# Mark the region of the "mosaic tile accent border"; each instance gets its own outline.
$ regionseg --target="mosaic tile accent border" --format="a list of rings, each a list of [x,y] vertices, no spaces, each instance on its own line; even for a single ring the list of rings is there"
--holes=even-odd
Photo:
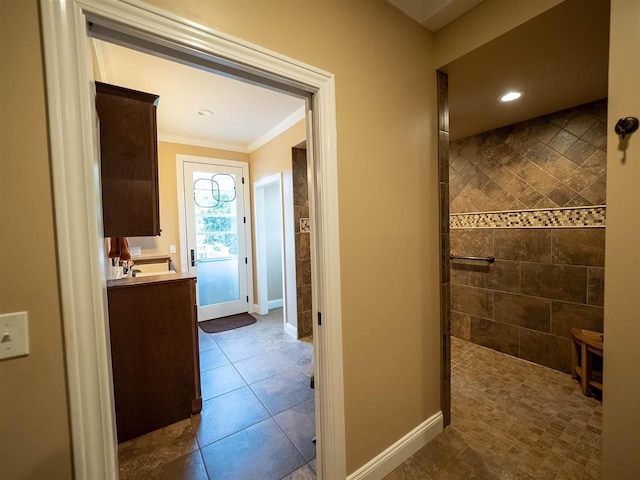
[[[493,212],[450,214],[450,228],[526,228],[575,227],[605,227],[606,205],[599,206],[530,210],[520,210]]]

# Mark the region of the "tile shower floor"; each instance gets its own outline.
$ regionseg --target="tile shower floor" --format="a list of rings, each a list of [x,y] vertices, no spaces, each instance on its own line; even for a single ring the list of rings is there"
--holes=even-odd
[[[315,479],[315,446],[311,440],[315,433],[315,417],[314,392],[310,387],[313,347],[311,341],[295,341],[282,330],[282,309],[274,309],[267,315],[259,316],[256,324],[217,334],[199,332],[203,411],[199,415],[119,445],[119,466],[121,480],[163,479],[168,480],[258,480],[302,480]]]
[[[569,375],[482,347],[456,338],[452,338],[452,424],[433,441],[420,450],[389,475],[384,480],[414,480],[517,479],[536,480],[601,479],[601,438],[602,406],[600,401],[583,395],[579,386]]]

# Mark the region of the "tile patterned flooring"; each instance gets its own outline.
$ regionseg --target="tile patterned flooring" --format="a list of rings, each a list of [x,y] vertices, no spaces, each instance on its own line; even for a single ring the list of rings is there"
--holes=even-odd
[[[297,341],[283,332],[281,309],[273,309],[268,315],[260,316],[255,324],[226,332],[210,334],[199,331],[203,409],[201,414],[119,445],[120,480],[223,480],[315,480],[315,446],[311,440],[315,433],[315,413],[314,392],[308,384],[312,369],[313,347],[311,341]]]
[[[600,480],[602,452],[601,441],[602,403],[594,398],[584,396],[577,382],[566,374],[452,337],[452,424],[433,441],[421,449],[385,478],[385,480],[463,480],[467,479],[540,480]]]
[[[309,440],[314,434],[314,398],[308,382],[312,369],[312,344],[293,340],[282,332],[280,312],[260,317],[256,325],[218,334],[201,334],[200,341],[204,408],[202,414],[119,445],[120,479],[195,480],[223,479],[244,480],[315,480],[315,447]],[[452,337],[452,425],[386,477],[386,480],[443,480],[490,479],[513,480],[601,480],[601,445],[602,404],[597,399],[583,396],[578,383],[565,374]]]

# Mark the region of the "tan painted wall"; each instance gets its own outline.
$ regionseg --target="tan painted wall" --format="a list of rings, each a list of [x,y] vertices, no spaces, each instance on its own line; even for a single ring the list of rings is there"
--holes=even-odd
[[[157,237],[130,237],[130,246],[142,246],[142,255],[171,255],[173,261],[177,271],[181,271],[181,253],[179,239],[178,196],[177,183],[176,155],[181,154],[248,162],[249,158],[248,154],[217,149],[179,144],[164,142],[159,142],[158,155],[158,174],[160,205],[160,225],[163,233]],[[139,268],[149,271],[167,268],[166,265],[146,265]],[[169,254],[169,248],[171,244],[176,245],[176,254]]]
[[[0,153],[0,263],[2,270],[0,277],[0,314],[25,310],[29,313],[30,356],[0,361],[0,477],[13,480],[54,478],[63,480],[71,477],[71,459],[58,283],[56,270],[55,247],[43,75],[37,7],[36,1],[4,0],[0,2]]]
[[[306,125],[304,119],[297,123],[278,136],[249,154],[251,184],[258,181],[283,171],[283,177],[291,176],[292,166],[292,156],[291,149],[306,139]]]
[[[466,14],[437,32],[436,37],[436,49],[432,65],[438,69],[461,56],[492,40],[562,2],[564,0],[484,0],[481,4],[471,10]]]
[[[435,73],[428,67],[432,52],[432,35],[383,0],[285,2],[278,0],[183,2],[176,0],[156,0],[150,2],[180,15],[324,69],[336,74],[340,236],[341,255],[347,457],[348,472],[355,470],[439,410],[440,371],[438,271],[438,206],[436,140]]]
[[[611,130],[619,118],[630,116],[640,117],[640,65],[637,60],[640,46],[640,3],[632,0],[611,0],[611,18],[608,122],[610,126],[608,144],[607,187],[607,214],[605,290],[605,341],[603,423],[604,447],[604,478],[608,480],[622,480],[640,477],[640,410],[637,405],[640,398],[640,350],[638,343],[640,332],[640,131],[629,139],[626,154],[619,150],[619,141]]]
[[[435,123],[435,77],[430,66],[451,59],[489,39],[464,31],[475,44],[462,47],[444,44],[436,60],[432,35],[381,0],[290,2],[284,10],[280,0],[182,2],[176,0],[151,1],[178,14],[336,73],[345,384],[348,471],[354,471],[439,409],[438,229]],[[45,113],[35,0],[29,2],[1,1],[4,44],[11,47],[0,68],[3,85],[17,85],[31,95],[21,97],[9,122],[2,118],[3,146],[2,205],[11,205],[29,190],[16,188],[28,173],[40,188],[35,193],[40,202],[29,201],[19,214],[2,210],[2,221],[2,239],[3,265],[12,275],[3,277],[1,306],[4,311],[27,307],[32,315],[32,356],[18,362],[1,363],[3,411],[30,411],[20,418],[12,416],[2,428],[2,465],[17,478],[42,478],[25,472],[32,468],[45,468],[49,478],[69,478],[70,459],[56,278],[54,272],[52,219],[44,118]],[[495,26],[498,32],[505,18],[476,25],[476,32]],[[37,218],[38,222],[24,222],[25,212]],[[20,159],[6,166],[6,158]],[[516,10],[528,10],[524,1]],[[12,392],[7,401],[5,386]],[[21,43],[10,41],[20,35]]]
[[[249,157],[250,167],[250,186],[252,194],[251,203],[251,218],[255,218],[253,195],[253,183],[278,173],[282,172],[283,195],[292,195],[293,188],[292,173],[292,148],[306,139],[306,122],[302,120],[281,134],[264,145],[250,153]],[[257,304],[259,300],[256,269],[256,236],[255,228],[252,229],[253,279],[254,303]],[[287,217],[287,212],[283,211],[286,221],[293,221]]]

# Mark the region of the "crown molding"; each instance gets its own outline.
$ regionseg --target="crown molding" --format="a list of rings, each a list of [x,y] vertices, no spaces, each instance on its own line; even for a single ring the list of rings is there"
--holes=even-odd
[[[275,138],[305,118],[306,111],[304,106],[303,106],[277,125],[247,145],[210,139],[178,135],[174,135],[167,133],[158,133],[158,140],[165,142],[212,148],[242,153],[250,153],[254,151]]]
[[[265,144],[272,140],[297,123],[305,118],[306,110],[305,106],[303,106],[292,114],[277,125],[256,139],[247,146],[247,151],[251,153]]]
[[[166,133],[158,133],[158,140],[164,142],[196,146],[218,149],[242,153],[250,153],[246,145],[209,139],[179,135],[174,135]]]

